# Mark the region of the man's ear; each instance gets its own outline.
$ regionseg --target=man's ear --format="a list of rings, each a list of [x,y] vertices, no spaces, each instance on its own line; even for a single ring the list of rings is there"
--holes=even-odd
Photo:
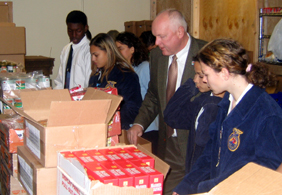
[[[177,31],[178,37],[181,38],[183,37],[185,33],[186,33],[184,28],[182,27],[184,26],[180,26]]]

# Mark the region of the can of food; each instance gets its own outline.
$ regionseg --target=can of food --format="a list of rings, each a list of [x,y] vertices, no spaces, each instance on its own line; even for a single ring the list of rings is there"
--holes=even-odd
[[[14,105],[14,99],[12,98],[7,98],[5,99],[9,104]],[[8,105],[4,103],[3,106],[4,109],[11,109],[9,105],[8,107]]]
[[[22,108],[22,103],[21,98],[14,98],[14,106],[18,108]]]
[[[14,72],[14,66],[12,65],[7,65],[7,72]]]
[[[1,72],[4,73],[2,72],[7,72],[7,66],[6,65],[2,65],[1,68]]]
[[[46,88],[50,87],[50,78],[47,76],[39,76],[38,79],[38,87],[41,88]]]
[[[23,78],[17,78],[16,80],[15,78],[16,89],[25,89],[25,79]]]

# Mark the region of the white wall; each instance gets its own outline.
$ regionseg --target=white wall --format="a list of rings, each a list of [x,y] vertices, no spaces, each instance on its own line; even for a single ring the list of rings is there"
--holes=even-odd
[[[69,41],[65,20],[68,13],[73,10],[81,10],[85,12],[88,18],[88,22],[93,38],[97,33],[106,32],[112,29],[115,29],[119,31],[124,31],[124,21],[141,20],[150,20],[150,0],[9,0],[13,2],[13,22],[18,26],[24,26],[26,29],[26,55],[40,55],[55,58],[53,73],[51,76],[52,81],[56,77],[60,63],[60,53],[62,49]]]

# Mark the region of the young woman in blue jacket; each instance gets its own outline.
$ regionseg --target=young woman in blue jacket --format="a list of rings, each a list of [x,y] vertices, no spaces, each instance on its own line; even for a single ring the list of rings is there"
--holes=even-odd
[[[89,87],[97,87],[102,88],[113,87],[117,88],[119,95],[123,97],[120,107],[121,121],[121,128],[127,130],[133,122],[137,114],[142,102],[142,100],[138,75],[137,75],[132,67],[127,61],[120,53],[114,41],[110,36],[105,33],[100,33],[93,38],[90,43],[90,49],[92,64],[92,73],[89,82]]]
[[[252,65],[248,63],[248,57],[245,49],[236,41],[229,39],[218,39],[211,42],[201,49],[198,55],[204,76],[204,80],[215,94],[226,91],[225,96],[219,104],[218,113],[215,122],[211,124],[209,130],[211,138],[207,144],[202,154],[182,181],[181,188],[175,188],[173,194],[190,194],[206,192],[248,163],[253,162],[266,167],[276,170],[282,162],[282,110],[278,104],[266,93],[264,88],[275,84],[274,76],[270,73],[265,65],[258,63]]]

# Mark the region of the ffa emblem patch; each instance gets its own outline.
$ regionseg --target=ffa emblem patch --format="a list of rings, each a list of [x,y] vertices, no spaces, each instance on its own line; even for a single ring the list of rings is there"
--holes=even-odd
[[[240,135],[244,133],[240,130],[236,128],[233,128],[233,132],[231,134],[228,139],[228,149],[233,152],[237,150],[240,144]]]
[[[114,88],[116,83],[115,81],[107,81],[107,86],[106,84],[105,88]]]

